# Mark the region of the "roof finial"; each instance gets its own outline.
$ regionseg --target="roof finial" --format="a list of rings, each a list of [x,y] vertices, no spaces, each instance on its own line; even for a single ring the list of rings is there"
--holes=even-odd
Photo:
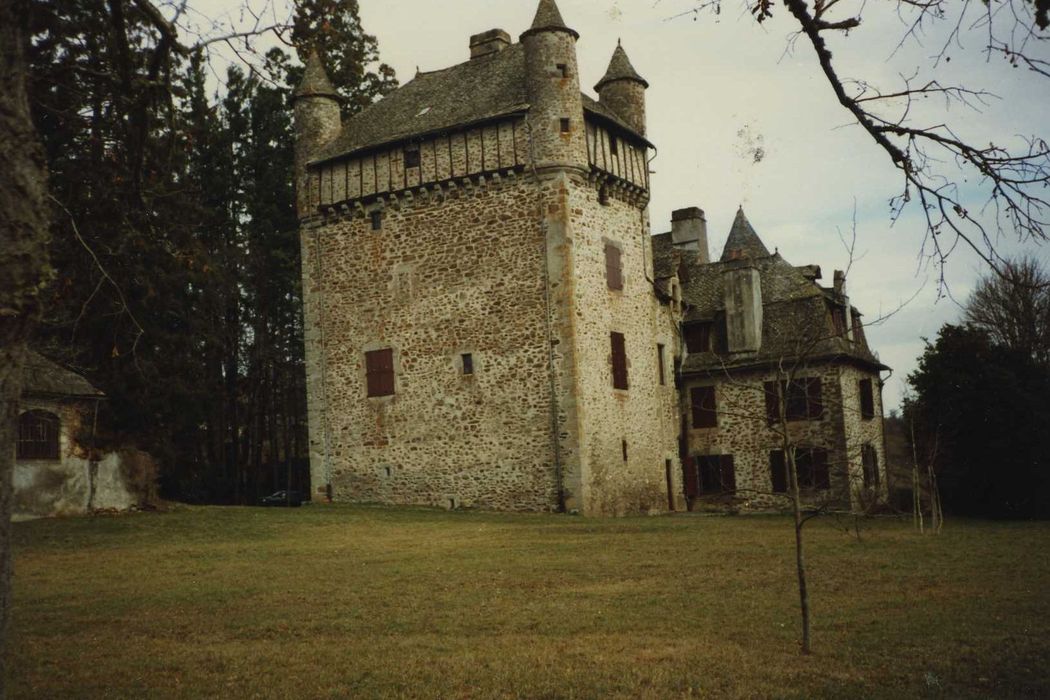
[[[578,40],[579,34],[566,25],[554,0],[540,0],[531,28],[522,34],[522,38],[532,34],[544,31],[556,31],[567,32]]]
[[[638,74],[632,65],[623,47],[620,38],[618,42],[605,75],[595,86],[595,90],[600,92],[602,87],[606,84],[618,80],[632,80],[640,83],[647,89],[649,86],[648,82]]]

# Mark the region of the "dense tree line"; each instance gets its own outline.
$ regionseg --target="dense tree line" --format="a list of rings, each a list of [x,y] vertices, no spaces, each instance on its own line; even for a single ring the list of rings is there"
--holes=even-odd
[[[905,403],[904,420],[915,428],[915,455],[921,462],[933,464],[945,512],[956,514],[1001,517],[1050,517],[1050,388],[1050,336],[1046,331],[1050,315],[1050,276],[1031,258],[1006,263],[1003,274],[985,277],[967,303],[965,324],[942,326],[935,341],[928,343],[917,370],[908,377],[915,395]]]
[[[392,69],[378,63],[376,40],[361,28],[356,0],[301,0],[289,28],[295,48],[273,48],[253,66],[235,64],[222,71],[203,49],[178,53],[140,4],[108,0],[36,0],[30,4],[29,95],[33,117],[45,147],[50,174],[53,282],[44,290],[44,314],[33,345],[80,370],[108,395],[107,440],[112,444],[132,442],[152,452],[161,463],[163,492],[170,497],[213,502],[248,502],[292,479],[295,487],[305,487],[306,430],[298,237],[292,175],[291,91],[302,72],[293,55],[317,47],[334,61],[333,80],[352,114],[396,85]]]

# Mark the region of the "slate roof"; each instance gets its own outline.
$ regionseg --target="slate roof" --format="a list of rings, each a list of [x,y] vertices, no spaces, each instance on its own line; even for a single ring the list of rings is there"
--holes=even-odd
[[[769,256],[769,252],[747,219],[741,206],[736,215],[721,256],[721,261],[725,261],[743,257],[757,258]]]
[[[315,162],[328,160],[360,151],[441,132],[456,130],[502,117],[526,113],[530,107],[526,88],[524,47],[519,42],[497,52],[441,70],[419,73],[411,80],[344,122],[341,134],[318,155]],[[585,112],[614,125],[626,134],[647,145],[652,145],[608,107],[581,93]]]
[[[540,0],[537,11],[530,29],[523,33],[522,38],[532,33],[543,31],[563,31],[572,34],[574,37],[579,38],[579,34],[566,25],[556,4],[555,0]]]
[[[317,50],[312,49],[307,59],[303,79],[292,95],[293,99],[301,97],[316,96],[332,97],[339,100],[338,93],[330,81],[324,67]]]
[[[28,351],[23,376],[23,393],[27,395],[38,395],[72,397],[104,397],[103,393],[90,384],[83,376],[63,367],[34,351]]]
[[[634,68],[621,44],[618,42],[605,75],[595,86],[595,91],[600,91],[605,84],[617,80],[627,79],[636,81],[642,83],[647,89],[649,86],[648,82],[638,74]]]
[[[677,264],[684,263],[687,280],[680,280],[683,305],[683,323],[707,321],[713,323],[713,348],[724,348],[724,272],[750,266],[758,270],[763,300],[762,348],[756,353],[728,353],[709,352],[688,354],[683,362],[682,371],[686,373],[708,373],[726,368],[759,365],[794,356],[801,350],[811,359],[850,359],[867,365],[883,367],[864,342],[851,342],[835,335],[828,304],[841,303],[842,298],[817,283],[812,277],[815,266],[793,266],[778,253],[770,254],[740,211],[729,240],[737,239],[748,256],[700,265],[697,252],[674,249],[670,232],[652,236],[654,274],[658,287],[666,293],[668,279],[678,272]]]

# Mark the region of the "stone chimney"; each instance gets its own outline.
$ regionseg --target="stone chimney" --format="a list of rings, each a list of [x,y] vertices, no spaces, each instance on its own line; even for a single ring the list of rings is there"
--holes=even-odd
[[[697,207],[690,207],[672,211],[672,241],[675,248],[698,252],[698,264],[706,264],[710,262],[709,257],[706,221],[704,211]]]
[[[724,270],[723,275],[724,299],[726,316],[727,348],[730,353],[741,352],[757,352],[761,347],[763,318],[763,308],[761,282],[759,272],[755,267],[749,265]]]
[[[485,32],[474,35],[470,37],[470,59],[474,59],[500,52],[511,45],[511,37],[507,32],[501,29],[492,29]]]

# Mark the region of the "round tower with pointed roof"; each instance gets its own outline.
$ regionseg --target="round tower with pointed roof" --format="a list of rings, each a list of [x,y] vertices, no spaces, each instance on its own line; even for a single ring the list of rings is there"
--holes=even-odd
[[[307,59],[303,79],[292,95],[294,110],[295,156],[295,175],[297,210],[300,217],[311,215],[317,203],[315,195],[309,191],[309,179],[307,175],[307,164],[315,157],[322,147],[337,137],[341,130],[340,98],[336,90],[329,80],[318,52],[312,49]]]
[[[646,135],[646,121],[645,92],[649,85],[646,80],[639,75],[632,65],[622,45],[618,42],[605,75],[595,86],[595,90],[599,95],[599,102],[607,106],[622,118],[639,134]]]
[[[540,0],[534,20],[530,28],[519,36],[525,51],[526,84],[530,106],[528,115],[532,157],[537,168],[587,168],[586,137],[576,51],[577,32],[566,25],[554,0]]]

